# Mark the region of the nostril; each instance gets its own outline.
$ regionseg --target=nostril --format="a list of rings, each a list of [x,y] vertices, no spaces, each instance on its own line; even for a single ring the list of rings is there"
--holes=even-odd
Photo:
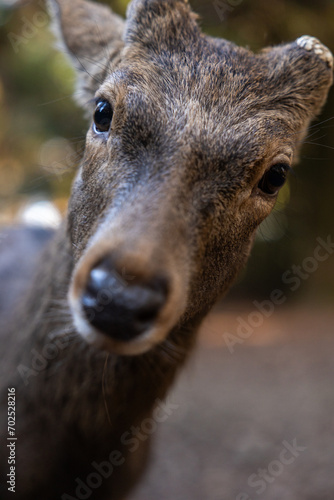
[[[113,266],[104,262],[93,269],[90,274],[81,301],[86,318],[90,324],[105,334],[117,340],[128,341],[144,333],[155,321],[166,302],[168,291],[168,283],[166,277],[156,276],[149,279],[140,279],[134,276],[132,280],[128,282],[121,277]]]
[[[136,286],[133,288],[134,294],[134,313],[137,321],[144,323],[149,322],[155,319],[166,301],[167,291],[167,286],[162,286],[162,282],[159,287],[158,285],[151,282],[143,286]],[[137,303],[137,310],[136,307],[136,301]],[[131,290],[128,291],[131,293]]]
[[[158,310],[156,303],[146,307],[142,307],[142,308],[138,310],[136,317],[138,321],[145,322],[149,321],[155,318],[157,314]]]

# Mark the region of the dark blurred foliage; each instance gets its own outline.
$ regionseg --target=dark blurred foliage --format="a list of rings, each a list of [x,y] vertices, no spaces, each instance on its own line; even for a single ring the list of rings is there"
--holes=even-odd
[[[8,8],[15,0],[0,0],[0,189],[0,223],[7,223],[26,199],[37,195],[52,199],[61,210],[65,209],[71,179],[79,160],[87,127],[81,111],[73,102],[70,96],[73,90],[74,76],[65,58],[54,49],[53,37],[49,34],[43,1],[21,1],[22,6],[17,9]],[[317,244],[316,238],[334,235],[333,221],[334,205],[333,189],[334,183],[334,94],[332,90],[322,116],[313,124],[301,154],[300,163],[281,195],[273,214],[262,226],[247,269],[231,296],[267,297],[274,288],[282,288],[282,274],[294,264],[301,265],[306,257],[311,257]],[[290,41],[304,34],[314,35],[334,51],[334,0],[328,0],[235,0],[191,0],[192,7],[200,14],[200,22],[204,30],[212,35],[226,38],[256,51],[267,45]],[[334,295],[334,254],[305,280],[299,290],[291,298],[308,296],[315,300],[331,300]],[[117,13],[124,14],[128,2],[124,0],[107,1]]]

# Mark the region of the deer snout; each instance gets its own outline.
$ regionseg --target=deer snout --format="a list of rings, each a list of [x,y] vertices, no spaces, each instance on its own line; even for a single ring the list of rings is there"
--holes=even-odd
[[[150,251],[149,247],[141,248],[139,244],[130,246],[134,251],[121,245],[112,245],[107,241],[97,241],[79,261],[74,271],[69,293],[69,299],[74,325],[78,334],[90,345],[119,355],[137,355],[148,351],[158,344],[163,342],[186,310],[188,293],[188,278],[185,270],[169,255],[159,249],[159,252]]]
[[[114,340],[123,342],[130,341],[145,333],[152,327],[167,300],[168,290],[168,281],[166,277],[157,275],[149,278],[125,277],[120,273],[110,259],[106,259],[91,270],[84,290],[81,297],[82,308],[89,323],[96,329]]]

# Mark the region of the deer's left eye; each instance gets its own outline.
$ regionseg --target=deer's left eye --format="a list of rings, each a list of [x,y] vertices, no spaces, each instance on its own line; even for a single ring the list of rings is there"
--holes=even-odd
[[[94,128],[97,133],[104,133],[109,131],[110,129],[113,116],[113,110],[111,104],[107,101],[102,99],[97,101],[97,103],[94,115]]]
[[[279,163],[272,166],[264,175],[260,181],[258,185],[259,189],[264,193],[268,195],[276,195],[281,187],[285,184],[290,167],[288,164]]]

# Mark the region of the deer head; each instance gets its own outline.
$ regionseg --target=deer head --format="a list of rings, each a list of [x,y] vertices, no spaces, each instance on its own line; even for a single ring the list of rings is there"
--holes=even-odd
[[[220,294],[227,290],[248,256],[257,226],[272,212],[280,188],[284,185],[310,121],[319,113],[332,82],[333,55],[317,39],[305,36],[292,43],[266,49],[256,54],[222,39],[215,39],[201,33],[187,0],[133,0],[128,8],[126,21],[112,13],[108,7],[82,0],[52,0],[50,4],[64,46],[78,72],[78,95],[91,117],[84,157],[73,186],[67,222],[67,231],[73,247],[74,266],[69,295],[72,312],[77,331],[90,343],[120,354],[137,354],[145,352],[164,340],[177,325],[205,315]]]

